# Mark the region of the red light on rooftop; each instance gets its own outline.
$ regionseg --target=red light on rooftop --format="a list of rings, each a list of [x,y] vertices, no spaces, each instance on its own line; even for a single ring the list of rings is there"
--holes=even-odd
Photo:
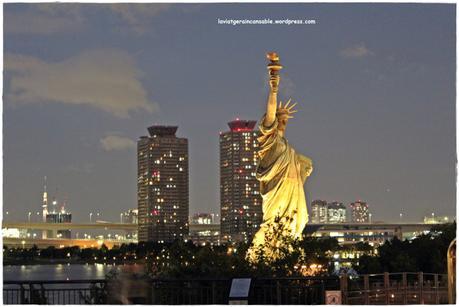
[[[256,121],[240,120],[239,118],[235,118],[237,119],[233,121],[228,123],[228,124],[230,128],[231,132],[252,131],[254,128],[256,124]]]

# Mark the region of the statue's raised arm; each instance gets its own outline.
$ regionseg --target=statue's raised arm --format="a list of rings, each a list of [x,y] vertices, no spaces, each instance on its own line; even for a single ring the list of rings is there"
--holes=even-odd
[[[279,57],[276,52],[267,53],[267,57],[270,61],[270,64],[268,65],[269,75],[270,76],[269,80],[270,90],[267,103],[266,115],[263,124],[266,127],[270,127],[274,122],[276,117],[277,105],[277,97],[280,80],[279,71],[283,67],[279,62]]]

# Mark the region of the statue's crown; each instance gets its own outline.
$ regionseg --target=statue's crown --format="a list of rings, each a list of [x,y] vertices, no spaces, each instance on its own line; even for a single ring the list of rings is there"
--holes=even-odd
[[[286,105],[282,105],[282,102],[280,102],[276,112],[276,116],[278,116],[286,114],[288,117],[289,118],[293,118],[292,114],[297,112],[297,110],[294,110],[293,107],[298,103],[294,103],[291,105],[290,106],[291,100],[290,98],[285,104]]]

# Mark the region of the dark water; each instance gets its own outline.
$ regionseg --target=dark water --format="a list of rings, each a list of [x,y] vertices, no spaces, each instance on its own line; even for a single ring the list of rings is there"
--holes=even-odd
[[[114,265],[92,264],[85,265],[85,264],[54,264],[50,265],[7,265],[3,266],[3,279],[6,281],[10,280],[19,281],[42,280],[73,280],[80,279],[78,280],[95,279],[104,279],[106,274],[112,270],[118,270],[122,269],[123,265]]]

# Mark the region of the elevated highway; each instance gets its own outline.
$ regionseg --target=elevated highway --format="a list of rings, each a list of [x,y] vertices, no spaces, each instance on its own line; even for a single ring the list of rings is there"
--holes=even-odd
[[[32,222],[11,222],[3,221],[2,228],[32,229],[37,230],[96,230],[117,230],[134,231],[138,228],[137,224],[125,223],[66,223],[54,223]]]

